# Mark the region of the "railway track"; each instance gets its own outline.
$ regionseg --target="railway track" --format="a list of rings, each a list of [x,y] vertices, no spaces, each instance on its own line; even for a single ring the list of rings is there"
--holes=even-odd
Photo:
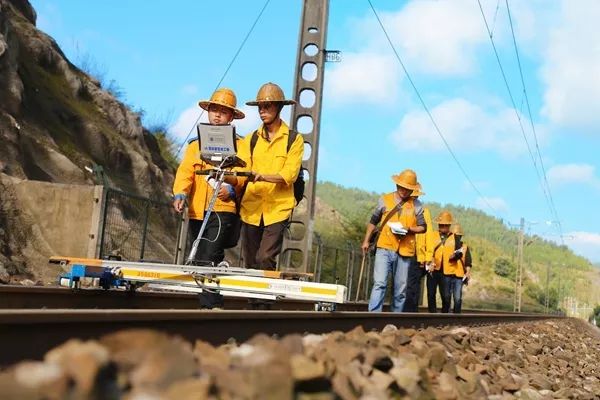
[[[381,329],[388,324],[404,327],[422,328],[432,326],[445,326],[458,325],[465,326],[497,324],[545,319],[552,316],[535,314],[503,314],[491,313],[469,314],[381,313],[355,312],[259,311],[195,310],[128,310],[18,309],[0,310],[0,343],[7,343],[0,355],[0,365],[6,365],[26,359],[41,359],[47,351],[71,338],[89,339],[122,329],[156,329],[181,336],[191,341],[199,339],[215,344],[221,344],[232,338],[240,342],[260,333],[279,336],[294,333],[324,333],[337,330],[346,331],[361,325],[366,330]]]
[[[194,310],[198,309],[198,299],[195,294],[149,291],[140,291],[132,292],[116,290],[90,289],[74,290],[62,287],[29,287],[5,285],[0,285],[0,309],[161,309]],[[271,310],[290,311],[314,311],[314,304],[310,302],[291,300],[281,300],[271,304]],[[253,308],[253,304],[246,299],[227,297],[225,301],[225,310],[245,310]],[[350,302],[338,305],[337,311],[367,311],[367,304],[363,302]],[[467,313],[493,313],[498,314],[511,313],[504,311],[500,311],[465,309]],[[426,312],[426,307],[420,310]],[[383,311],[387,310],[386,304]]]

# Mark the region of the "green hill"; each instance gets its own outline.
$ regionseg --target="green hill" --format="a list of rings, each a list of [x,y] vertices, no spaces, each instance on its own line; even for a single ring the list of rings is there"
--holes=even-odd
[[[474,265],[472,283],[465,290],[465,307],[513,310],[514,283],[518,230],[508,226],[501,220],[488,215],[479,210],[460,206],[429,203],[424,201],[434,217],[443,209],[449,210],[465,230],[465,241],[471,246]],[[600,284],[600,271],[586,259],[573,253],[569,248],[555,244],[536,235],[525,235],[524,260],[523,302],[522,309],[526,311],[543,311],[548,291],[550,310],[565,309],[565,304],[558,305],[561,300],[565,303],[572,298],[580,304],[600,304],[600,292],[594,289]],[[331,248],[324,255],[322,278],[333,282],[337,276],[340,282],[352,282],[356,284],[361,255],[359,249],[369,217],[376,204],[379,194],[352,188],[346,188],[330,182],[319,182],[317,186],[318,202],[315,229],[321,240]],[[353,280],[346,275],[347,265],[355,265]],[[348,255],[348,248],[354,249],[354,255]]]

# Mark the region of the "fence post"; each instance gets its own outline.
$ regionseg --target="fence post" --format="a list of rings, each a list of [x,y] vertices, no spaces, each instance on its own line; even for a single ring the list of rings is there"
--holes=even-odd
[[[365,300],[368,300],[369,296],[370,280],[372,268],[373,258],[370,253],[367,255],[366,266],[366,276],[364,284],[365,285],[364,290]]]
[[[321,266],[320,260],[322,249],[322,242],[321,238],[319,234],[315,233],[314,236],[315,236],[315,240],[314,241],[316,245],[316,249],[314,257],[315,263],[313,272],[314,274],[314,278],[315,282],[320,282],[320,278]]]
[[[113,191],[108,187],[104,186],[104,191],[102,211],[101,210],[102,219],[100,231],[100,241],[98,245],[98,251],[97,249],[98,258],[103,258],[105,254],[103,254],[106,235],[107,217],[109,206],[110,199],[110,195]]]
[[[334,283],[337,284],[339,280],[339,278],[337,275],[338,254],[338,249],[336,246],[335,249],[334,264],[333,275]]]
[[[92,214],[91,223],[87,253],[87,258],[98,258],[100,253],[100,248],[101,242],[100,237],[102,233],[102,225],[103,221],[102,217],[106,199],[105,187],[101,185],[95,185],[93,191],[93,202],[94,202]]]
[[[185,258],[185,252],[187,248],[187,244],[189,223],[188,207],[185,207],[183,212],[179,217],[179,227],[176,247],[175,258],[174,262],[179,265],[183,265]]]
[[[347,292],[350,300],[351,296],[353,283],[352,281],[353,279],[354,259],[354,253],[351,242],[347,240],[346,244],[347,248],[347,261],[346,282]]]
[[[142,236],[141,241],[140,258],[138,259],[143,260],[144,258],[145,247],[146,241],[147,231],[149,215],[150,201],[146,201],[144,212],[144,222]]]

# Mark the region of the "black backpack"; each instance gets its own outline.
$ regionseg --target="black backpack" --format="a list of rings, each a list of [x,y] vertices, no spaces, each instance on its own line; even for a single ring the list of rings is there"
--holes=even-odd
[[[307,169],[301,167],[298,175],[293,185],[294,196],[296,201],[297,206],[303,198],[305,189],[304,172]],[[254,130],[250,143],[250,155],[252,159],[254,149],[258,140],[258,130]],[[289,151],[297,136],[298,136],[298,132],[290,130],[288,135],[287,152]]]

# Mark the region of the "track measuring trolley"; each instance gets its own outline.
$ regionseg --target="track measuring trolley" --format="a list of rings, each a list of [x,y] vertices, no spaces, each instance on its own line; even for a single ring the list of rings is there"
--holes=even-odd
[[[208,170],[197,170],[196,174],[211,176],[214,190],[200,229],[184,265],[113,259],[94,259],[56,256],[50,257],[50,263],[60,264],[67,272],[60,277],[60,284],[75,289],[79,289],[84,278],[97,279],[99,286],[105,289],[122,288],[132,291],[147,284],[150,288],[170,291],[200,293],[205,292],[218,293],[224,296],[275,301],[285,299],[313,302],[316,310],[334,311],[336,304],[344,303],[347,299],[347,288],[342,285],[312,282],[313,274],[290,271],[273,271],[232,267],[226,260],[217,264],[205,261],[199,262],[195,260],[197,251],[204,234],[208,220],[213,209],[220,189],[227,176],[249,176],[248,172],[234,171],[234,167],[242,167],[246,164],[236,156],[235,139],[235,131],[231,125],[218,126],[199,124],[198,129],[202,158],[215,168]]]

